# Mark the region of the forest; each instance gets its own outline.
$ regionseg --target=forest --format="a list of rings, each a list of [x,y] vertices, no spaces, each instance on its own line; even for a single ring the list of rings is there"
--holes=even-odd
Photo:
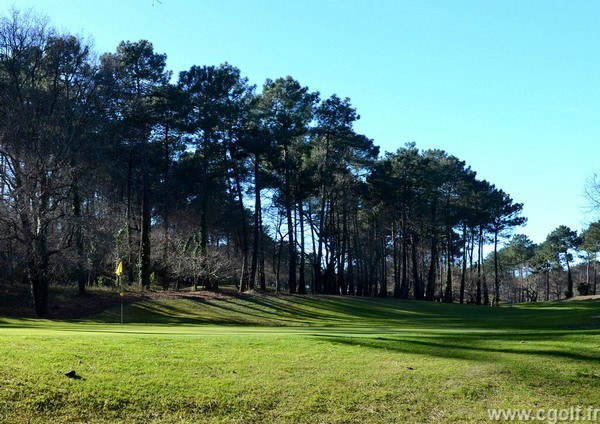
[[[515,230],[526,223],[521,204],[491,182],[483,180],[464,161],[440,149],[421,150],[413,143],[403,144],[396,152],[381,152],[372,139],[354,130],[360,115],[349,99],[335,95],[325,98],[290,76],[266,80],[260,88],[254,85],[232,64],[194,66],[174,76],[167,68],[167,54],[155,52],[151,41],[122,41],[113,52],[97,54],[81,37],[60,32],[34,14],[15,11],[0,20],[0,219],[3,231],[0,241],[0,285],[29,285],[36,315],[48,315],[48,293],[54,285],[73,285],[82,296],[90,286],[116,286],[115,267],[123,260],[125,272],[123,284],[155,290],[218,289],[220,285],[236,285],[240,292],[252,290],[384,297],[490,305],[506,302],[553,300],[580,294],[596,294],[596,256],[600,248],[600,223],[595,223],[580,234],[563,225],[554,230],[542,244],[536,244]]]

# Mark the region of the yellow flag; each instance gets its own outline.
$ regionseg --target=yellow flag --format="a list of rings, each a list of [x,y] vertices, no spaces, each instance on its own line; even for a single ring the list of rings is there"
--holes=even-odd
[[[121,259],[121,262],[120,260],[116,269],[116,275],[118,276],[122,276],[124,272],[123,269],[123,262]]]

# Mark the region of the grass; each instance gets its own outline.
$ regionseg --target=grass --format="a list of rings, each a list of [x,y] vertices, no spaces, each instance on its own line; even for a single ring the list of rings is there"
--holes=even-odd
[[[142,301],[125,307],[125,325],[119,325],[119,308],[113,309],[79,322],[0,318],[0,422],[305,422],[348,423],[357,422],[488,422],[487,408],[565,409],[575,405],[600,407],[600,303],[595,301],[509,305],[497,308],[358,298],[247,295],[206,298],[189,295],[179,299],[170,298]],[[80,378],[70,379],[63,374],[73,368]]]

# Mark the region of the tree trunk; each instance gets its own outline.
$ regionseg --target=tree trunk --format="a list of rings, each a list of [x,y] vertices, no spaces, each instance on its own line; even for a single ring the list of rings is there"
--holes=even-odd
[[[258,246],[259,250],[259,256],[258,271],[259,283],[261,291],[266,291],[266,286],[265,263],[265,255],[263,241],[262,243],[263,237],[262,214],[262,209],[258,209],[259,217],[259,242]]]
[[[261,216],[260,212],[262,207],[261,204],[261,190],[259,178],[260,168],[260,157],[256,153],[254,162],[255,198],[253,236],[253,246],[250,279],[250,286],[254,287],[258,270],[258,262],[260,245],[261,227]],[[261,284],[261,290],[264,290],[262,286]]]
[[[77,256],[77,267],[76,271],[78,284],[78,289],[79,295],[83,296],[86,292],[85,288],[87,279],[85,269],[86,259],[85,255],[82,225],[81,206],[81,199],[77,184],[73,184],[72,190],[73,196],[73,215],[75,227],[75,241]]]
[[[481,226],[479,227],[478,248],[477,271],[476,294],[476,304],[481,306],[482,302],[482,295],[483,295],[482,291],[483,287],[482,286],[482,263],[483,257],[482,259],[483,243],[483,230]]]
[[[381,242],[381,252],[380,256],[381,262],[381,266],[380,291],[379,296],[383,298],[387,298],[387,262],[386,247],[385,238],[382,233]]]
[[[590,268],[591,268],[590,264],[591,262],[589,253],[587,253],[586,262],[586,285],[589,287],[591,287],[590,276]]]
[[[352,259],[349,258],[349,274],[348,276],[350,284],[354,287],[354,294],[362,296],[364,289],[361,254],[358,247],[359,243],[358,211],[355,209],[352,215],[352,223],[353,229],[352,240],[353,250]],[[354,258],[356,258],[356,274],[354,271]]]
[[[342,295],[346,295],[348,292],[347,285],[345,279],[345,272],[346,254],[348,247],[348,215],[347,209],[348,201],[346,193],[346,189],[344,192],[342,210],[342,226],[341,243],[339,255],[338,266],[337,285]]]
[[[32,263],[32,269],[29,270],[29,281],[30,281],[34,305],[34,310],[37,317],[42,318],[48,316],[48,282],[46,274],[47,269],[41,266]]]
[[[325,224],[326,208],[326,200],[325,189],[324,184],[321,189],[321,208],[319,218],[319,223],[317,235],[318,242],[318,246],[314,265],[315,283],[315,293],[324,293],[324,284],[322,271],[323,249],[324,228]]]
[[[548,302],[550,299],[550,269],[546,270],[546,301]]]
[[[150,246],[150,199],[150,190],[149,173],[147,159],[147,154],[145,150],[147,141],[144,135],[142,142],[142,178],[141,201],[142,206],[141,217],[140,251],[139,256],[139,278],[141,286],[145,288],[150,288],[150,273],[151,269]]]
[[[447,262],[446,279],[446,285],[444,293],[444,302],[448,303],[452,303],[453,301],[452,284],[452,275],[451,258],[448,258]]]
[[[133,266],[133,253],[132,228],[133,211],[132,188],[133,158],[131,152],[128,159],[128,168],[126,189],[127,193],[126,218],[127,251],[127,272],[129,284],[132,284],[134,279]]]
[[[254,281],[249,280],[248,264],[249,250],[248,229],[247,224],[246,209],[243,200],[243,192],[239,174],[237,172],[234,164],[231,164],[231,172],[233,173],[238,207],[241,221],[240,225],[241,231],[242,264],[240,280],[240,291],[244,291],[247,289],[254,289]]]
[[[473,296],[474,268],[473,261],[475,246],[475,231],[471,230],[471,234],[469,244],[469,289],[470,293],[469,300],[471,303],[473,300]]]
[[[33,241],[30,253],[28,275],[31,286],[36,316],[41,317],[47,316],[48,312],[48,282],[47,275],[49,258],[47,240],[47,225],[46,217],[49,200],[46,187],[47,182],[45,177],[41,177],[37,211],[34,206],[35,220],[35,237]],[[24,219],[25,228],[29,228],[29,219]]]
[[[352,250],[350,247],[348,251],[348,255],[347,259],[348,263],[347,277],[346,279],[348,287],[348,294],[351,295],[355,295],[354,272]],[[350,243],[350,240],[347,241]]]
[[[573,281],[571,271],[570,263],[568,259],[566,260],[567,270],[567,290],[566,297],[569,298],[573,297],[574,293],[573,288]],[[568,255],[568,254],[569,253],[565,254]]]
[[[412,269],[414,289],[414,298],[417,300],[423,300],[423,291],[421,283],[421,279],[419,273],[418,250],[418,240],[417,235],[413,232],[411,235],[411,247],[412,265]]]
[[[212,288],[211,281],[208,274],[207,254],[208,238],[208,219],[207,215],[208,211],[208,161],[206,157],[206,151],[203,160],[203,192],[201,196],[200,207],[200,222],[199,247],[201,257],[200,258],[200,271],[202,283],[206,289],[211,290]]]
[[[462,267],[460,287],[459,300],[460,304],[464,304],[465,288],[466,284],[467,262],[467,228],[466,223],[463,223],[463,248]]]
[[[300,226],[300,267],[299,271],[298,292],[300,294],[306,294],[306,290],[305,267],[306,266],[305,259],[305,241],[304,232],[303,201],[300,197],[298,200],[298,210]]]
[[[277,255],[276,262],[275,260],[273,261],[275,269],[276,284],[275,289],[276,293],[279,293],[281,290],[281,283],[280,279],[281,269],[281,258],[283,251],[283,238],[281,238],[279,243],[279,247],[276,249]]]
[[[490,305],[489,293],[484,266],[483,262],[481,266],[482,272],[482,281],[483,299],[483,303],[486,307]]]
[[[498,231],[497,228],[494,232],[494,293],[493,306],[499,306],[500,290],[499,274],[498,263],[498,248],[497,250],[498,242]]]
[[[163,237],[162,262],[162,282],[163,290],[168,290],[170,285],[169,252],[169,244],[170,240],[169,227],[169,203],[167,199],[164,199],[163,220]],[[169,134],[169,125],[167,120],[165,128],[163,164],[164,182],[165,192],[168,196],[170,192],[170,181],[169,177],[170,165]]]
[[[396,223],[394,222],[391,229],[392,247],[392,253],[394,276],[394,298],[401,298],[400,268],[398,256],[398,240]]]
[[[446,275],[446,282],[444,294],[444,302],[451,303],[453,302],[452,281],[452,266],[453,260],[451,243],[452,243],[450,230],[448,227],[447,236],[447,259],[446,268],[447,266]]]
[[[400,298],[407,299],[409,290],[408,281],[408,236],[407,238],[408,231],[406,223],[408,218],[404,214],[402,221],[401,235],[402,239],[401,248],[401,264],[402,268],[401,275],[400,294]]]
[[[597,271],[596,266],[597,260],[596,256],[597,254],[598,253],[594,252],[594,256],[593,275],[593,295],[596,295],[597,293]]]
[[[284,193],[288,235],[288,292],[294,294],[297,290],[297,285],[296,274],[297,270],[296,263],[295,229],[293,217],[295,210],[292,199],[291,177],[290,174],[289,165],[286,165],[285,180],[285,193]]]
[[[433,301],[435,296],[435,290],[436,272],[438,257],[438,244],[436,224],[437,207],[435,199],[431,206],[431,228],[432,233],[431,238],[431,248],[430,263],[428,275],[427,280],[426,292],[425,296],[426,300]]]
[[[436,273],[438,257],[437,244],[437,235],[434,233],[431,240],[431,248],[429,272],[428,273],[425,300],[433,301],[435,297],[435,289]]]

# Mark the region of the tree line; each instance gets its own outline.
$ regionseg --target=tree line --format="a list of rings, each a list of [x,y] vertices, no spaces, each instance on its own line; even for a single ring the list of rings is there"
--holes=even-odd
[[[549,233],[544,241],[538,244],[532,242],[527,236],[520,234],[513,236],[498,253],[498,262],[500,270],[500,277],[503,282],[503,298],[514,302],[533,301],[546,301],[572,297],[576,294],[585,295],[597,295],[597,265],[600,248],[600,222],[593,222],[579,234],[567,226],[561,225]]]
[[[81,294],[92,284],[112,284],[117,262],[124,261],[126,283],[177,289],[186,286],[216,289],[221,284],[236,284],[240,291],[276,289],[296,293],[345,294],[495,304],[502,299],[508,269],[504,259],[509,248],[498,245],[513,227],[525,224],[521,205],[492,183],[480,179],[465,162],[442,150],[419,150],[413,142],[382,156],[372,139],[354,130],[360,115],[348,99],[333,95],[325,99],[290,76],[266,81],[259,90],[232,65],[194,66],[175,77],[166,69],[166,55],[155,52],[149,40],[120,42],[115,51],[97,56],[80,37],[59,32],[34,14],[14,11],[0,21],[0,219],[3,229],[0,268],[3,282],[31,285],[35,311],[40,317],[48,313],[48,291],[51,284],[76,284]],[[484,246],[494,247],[488,258]]]

